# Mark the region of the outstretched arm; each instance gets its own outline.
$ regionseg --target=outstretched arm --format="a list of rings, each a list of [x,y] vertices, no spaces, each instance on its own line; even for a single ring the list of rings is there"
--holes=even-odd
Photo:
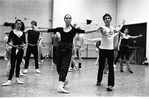
[[[88,41],[95,42],[100,41],[102,39],[100,38],[95,38],[93,39],[88,39]]]
[[[130,36],[130,39],[134,39],[140,37],[142,37],[142,34],[135,36]]]

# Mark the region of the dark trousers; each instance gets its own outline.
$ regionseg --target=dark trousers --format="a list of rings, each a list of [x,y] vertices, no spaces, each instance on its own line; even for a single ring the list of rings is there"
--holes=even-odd
[[[35,69],[38,69],[39,68],[38,63],[38,46],[32,46],[28,45],[26,53],[25,63],[25,67],[23,68],[28,69],[29,64],[29,60],[32,53],[33,54],[35,62]]]
[[[122,46],[121,44],[120,49],[121,58],[123,61],[124,57],[125,56],[128,61],[129,59],[129,46]]]
[[[113,56],[114,53],[113,52],[115,51],[111,50],[100,49],[100,53],[99,56],[100,54],[99,59],[99,66],[97,78],[97,81],[100,82],[102,81],[104,67],[105,65],[105,61],[107,57],[107,59],[109,68],[108,81],[108,86],[114,86],[114,75],[113,62],[114,54]]]
[[[20,65],[23,57],[24,52],[23,49],[19,49],[19,50],[16,54],[16,48],[13,47],[11,51],[11,57],[10,55],[11,59],[10,57],[11,65],[11,67],[8,80],[12,80],[12,76],[13,78],[15,67],[16,69],[16,77],[19,78],[20,69]]]
[[[57,69],[57,71],[59,75],[59,81],[60,81],[64,82],[66,79],[69,67],[72,55],[72,44],[66,44],[68,43],[64,44],[66,43],[62,44],[61,46],[61,43],[58,47],[57,58],[57,63],[56,61],[57,65],[56,63]]]
[[[53,46],[53,63],[56,64],[56,58],[57,54],[58,46]]]

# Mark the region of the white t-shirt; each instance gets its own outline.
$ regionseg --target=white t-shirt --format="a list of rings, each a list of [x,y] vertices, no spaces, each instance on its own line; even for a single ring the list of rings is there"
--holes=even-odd
[[[103,33],[101,30],[101,42],[100,49],[113,50],[114,48],[114,31],[116,31],[114,27],[110,26],[111,27],[102,26],[103,28]]]

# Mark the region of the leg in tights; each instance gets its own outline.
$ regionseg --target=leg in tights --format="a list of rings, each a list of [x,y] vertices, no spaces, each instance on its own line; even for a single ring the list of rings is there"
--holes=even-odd
[[[28,69],[30,56],[31,56],[31,50],[32,52],[31,47],[31,46],[28,45],[27,51],[26,52],[25,63],[25,67],[23,68]]]
[[[23,53],[23,49],[21,49],[18,53],[17,57],[16,70],[16,77],[19,78],[20,70],[20,65],[22,61],[24,51]]]
[[[35,46],[33,47],[33,51],[32,51],[34,56],[35,64],[35,69],[38,69],[39,68],[38,64],[39,66],[38,61],[38,48],[39,47]]]
[[[118,60],[120,57],[120,51],[118,51],[118,55],[115,60],[114,64],[116,64]]]
[[[120,46],[120,52],[121,56],[120,63],[120,70],[123,70],[123,61],[125,53],[125,49],[124,46]]]
[[[11,59],[10,63],[11,61],[11,66],[8,80],[12,80],[12,78],[14,74],[15,65],[17,57],[15,51],[17,50],[14,48],[12,48],[11,56],[10,60]]]

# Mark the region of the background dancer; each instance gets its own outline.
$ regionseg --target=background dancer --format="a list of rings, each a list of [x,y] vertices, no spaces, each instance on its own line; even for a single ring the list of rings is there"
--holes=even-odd
[[[120,43],[119,41],[120,45],[120,53],[121,57],[120,62],[120,72],[125,72],[123,71],[123,67],[124,55],[126,58],[127,70],[131,73],[133,73],[130,67],[129,62],[129,47],[128,40],[130,39],[134,39],[140,37],[142,37],[142,34],[141,34],[137,36],[132,36],[128,35],[129,31],[129,29],[130,28],[126,27],[125,26],[124,33],[121,32]]]
[[[84,34],[76,34],[74,38],[74,42],[76,54],[78,59],[78,69],[81,70],[82,66],[81,67],[82,63],[82,53],[84,50]]]
[[[25,31],[28,35],[27,37],[28,43],[27,50],[26,51],[25,64],[24,69],[25,69],[23,73],[26,74],[27,72],[28,67],[29,63],[30,55],[33,54],[34,55],[35,65],[36,73],[40,73],[38,74],[42,73],[39,71],[38,56],[38,44],[40,33],[41,32],[37,31],[37,27],[35,26],[37,26],[37,22],[35,21],[31,21],[31,29],[29,29]]]
[[[11,85],[11,81],[14,73],[14,69],[16,72],[16,78],[17,78],[16,80],[18,84],[23,84],[23,82],[19,80],[20,66],[23,56],[24,52],[23,47],[24,49],[26,41],[25,38],[25,33],[23,32],[25,27],[24,28],[24,23],[20,20],[19,19],[15,21],[15,29],[10,32],[7,44],[10,44],[8,45],[12,46],[11,55],[11,59],[10,57],[11,61],[10,60],[11,64],[11,67],[8,80],[6,83],[2,84],[4,86]],[[11,41],[12,43],[9,42]]]
[[[51,43],[53,47],[53,65],[56,65],[56,59],[58,47],[58,44],[60,40],[60,34],[58,32],[52,36],[52,42]]]

